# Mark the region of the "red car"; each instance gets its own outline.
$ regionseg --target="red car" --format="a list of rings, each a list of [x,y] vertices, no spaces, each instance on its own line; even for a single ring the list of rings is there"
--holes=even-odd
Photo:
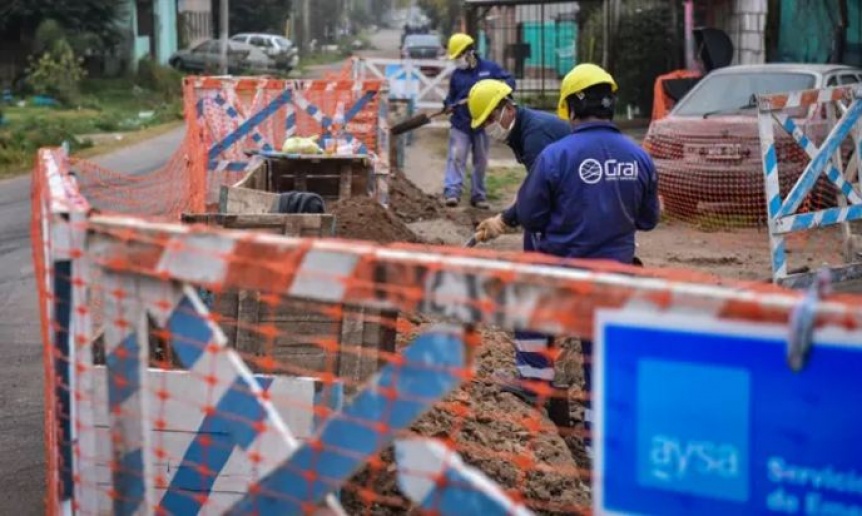
[[[653,122],[643,143],[655,162],[659,172],[660,193],[669,216],[690,220],[705,216],[732,216],[738,222],[758,224],[766,220],[766,205],[755,95],[786,92],[862,82],[862,70],[841,65],[765,64],[724,67],[711,72],[693,87],[676,105],[667,117]],[[775,128],[781,190],[784,195],[790,190],[809,161],[808,156],[795,141],[781,129]],[[828,133],[829,126],[824,109],[811,108],[789,113],[809,138],[819,145]],[[819,180],[810,198],[810,207],[820,208],[835,205],[835,190],[825,177]],[[849,145],[843,154],[849,158]]]

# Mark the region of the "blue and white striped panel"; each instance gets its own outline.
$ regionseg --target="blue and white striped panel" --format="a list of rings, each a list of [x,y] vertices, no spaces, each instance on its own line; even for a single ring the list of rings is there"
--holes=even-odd
[[[106,272],[103,278],[107,299],[105,303],[105,342],[108,404],[110,416],[111,468],[113,491],[113,514],[129,515],[149,512],[155,503],[152,479],[152,459],[149,443],[149,417],[147,404],[148,378],[146,373],[148,356],[146,315],[138,295],[136,281],[133,277],[116,275]]]
[[[851,204],[858,204],[862,203],[862,198],[856,190],[854,186],[846,181],[841,171],[832,162],[828,162],[825,171],[826,175],[838,188]],[[791,134],[808,155],[812,158],[817,154],[818,150],[817,146],[807,137],[799,126],[786,114],[777,114],[776,117],[786,131]],[[819,176],[820,171],[811,171]]]
[[[268,104],[241,122],[238,128],[213,145],[208,152],[208,160],[215,160],[223,153],[241,141],[250,134],[255,142],[260,145],[263,150],[272,150],[272,147],[256,129],[260,125],[290,101],[293,95],[292,91],[286,90],[277,96]],[[232,119],[238,119],[238,114],[232,106],[228,105],[224,108]],[[228,103],[220,96],[216,96],[215,102],[223,107]]]
[[[395,452],[398,469],[398,484],[401,491],[424,511],[445,516],[472,514],[486,516],[528,516],[533,514],[529,509],[511,500],[497,484],[477,469],[465,464],[459,454],[439,441],[431,439],[403,439],[395,441]]]
[[[453,328],[438,328],[417,338],[403,353],[399,362],[387,365],[369,383],[366,388],[356,395],[342,412],[333,415],[326,421],[315,439],[306,444],[251,490],[244,499],[231,508],[230,514],[299,514],[312,508],[328,494],[339,488],[372,456],[390,444],[397,433],[408,428],[416,419],[460,385],[467,365],[461,330]]]
[[[295,100],[292,102],[290,102],[285,105],[286,110],[285,123],[285,138],[289,138],[295,136],[297,132],[297,120],[296,111]]]
[[[228,391],[215,405],[215,410],[210,414],[200,413],[199,429],[183,452],[179,467],[169,468],[163,473],[168,483],[168,488],[163,494],[160,505],[168,514],[222,513],[238,501],[251,485],[260,480],[259,468],[249,462],[241,449],[234,443],[230,425],[225,416],[230,406],[236,403],[237,391]],[[323,395],[321,381],[311,378],[276,377],[261,375],[255,377],[295,436],[299,439],[309,439],[313,434],[317,423],[316,414],[324,407],[339,411],[343,402],[343,386],[339,381],[329,389],[331,395]],[[268,460],[268,450],[254,449],[253,451]]]
[[[778,172],[778,163],[773,130],[773,113],[766,111],[758,111],[758,126],[765,185],[766,199],[770,233],[770,249],[772,261],[773,279],[787,276],[786,251],[784,237],[775,231],[775,222],[782,205]]]
[[[227,401],[221,405],[219,414],[229,429],[233,442],[243,450],[247,459],[257,465],[258,474],[262,477],[266,475],[278,464],[287,459],[298,446],[298,442],[277,412],[271,401],[266,398],[260,385],[237,353],[225,345],[226,339],[219,329],[209,322],[206,309],[190,286],[183,289],[185,295],[168,321],[172,347],[181,362],[192,374],[209,383],[207,399],[219,400],[228,395]]]
[[[332,118],[327,116],[319,107],[311,103],[303,96],[297,93],[295,96],[295,103],[297,107],[305,112],[320,124],[324,136],[329,135],[329,130],[333,123]],[[344,119],[345,126],[356,117],[356,116],[377,93],[375,92],[367,92],[352,106],[345,112]],[[348,143],[359,142],[358,146],[354,152],[358,154],[368,154],[367,146],[353,135],[342,129],[342,136]]]
[[[831,208],[814,212],[793,215],[778,219],[776,226],[776,231],[783,233],[795,232],[818,228],[850,221],[862,219],[862,205],[854,205],[842,208]]]
[[[779,216],[786,216],[794,214],[813,187],[821,172],[825,170],[827,165],[855,125],[862,113],[862,102],[856,100],[851,105],[846,114],[839,120],[817,152],[806,167],[798,181],[786,198],[777,214]]]

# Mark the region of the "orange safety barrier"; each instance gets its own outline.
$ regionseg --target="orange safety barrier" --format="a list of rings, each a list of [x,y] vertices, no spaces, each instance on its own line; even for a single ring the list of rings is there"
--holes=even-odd
[[[387,109],[385,89],[384,81],[296,81],[261,78],[242,78],[192,77],[185,80],[184,95],[188,131],[196,136],[192,151],[193,175],[207,177],[207,203],[216,201],[219,185],[235,183],[254,163],[245,152],[250,150],[279,151],[284,139],[291,136],[322,137],[336,132],[355,143],[356,153],[374,156],[380,175],[388,173],[388,130],[386,124]]]
[[[34,180],[34,250],[38,278],[53,278],[40,286],[45,344],[50,513],[67,503],[79,514],[148,511],[162,514],[235,513],[281,514],[312,511],[319,504],[344,513],[398,513],[418,509],[446,514],[469,512],[564,514],[588,512],[591,504],[591,464],[584,408],[593,394],[583,383],[592,356],[585,342],[595,331],[598,311],[622,309],[654,320],[656,312],[733,324],[787,324],[804,296],[769,285],[734,283],[687,271],[649,270],[592,261],[564,261],[542,256],[410,245],[379,247],[357,242],[311,240],[144,221],[136,217],[93,215],[68,172],[62,151],[42,151]],[[532,351],[555,361],[557,384],[516,380],[512,330],[530,330],[556,336],[556,346]],[[862,297],[839,295],[814,305],[812,324],[857,333],[862,326]],[[394,346],[388,349],[368,347],[362,337],[375,325],[385,325],[394,334]],[[233,297],[233,306],[207,305],[200,288]],[[399,311],[396,320],[368,315],[380,305]],[[536,397],[517,398],[512,389],[527,389]],[[355,368],[369,359],[376,365],[357,374]]]
[[[600,511],[608,464],[593,457],[593,451],[613,449],[592,424],[609,411],[592,403],[603,396],[592,379],[593,357],[603,357],[603,316],[624,315],[655,325],[669,319],[745,329],[744,335],[788,335],[788,350],[812,344],[798,328],[814,327],[817,336],[839,334],[848,350],[862,342],[862,297],[856,294],[799,293],[759,281],[736,281],[690,270],[641,268],[590,260],[563,260],[541,255],[402,243],[385,244],[307,237],[332,235],[338,225],[331,215],[256,214],[245,221],[269,233],[214,228],[243,220],[241,214],[201,215],[208,226],[177,224],[180,213],[200,212],[218,186],[231,181],[251,165],[245,150],[276,148],[285,137],[340,129],[386,167],[385,90],[380,82],[310,82],[261,79],[188,78],[185,85],[187,126],[184,142],[164,167],[146,174],[120,174],[68,156],[60,149],[42,149],[34,171],[32,237],[45,356],[46,445],[49,513],[268,514],[312,513],[324,506],[333,514],[577,514]],[[697,238],[722,239],[729,245],[766,244],[766,236],[742,227],[723,233],[706,226],[710,233],[679,232],[677,245],[700,248]],[[353,223],[375,238],[400,224],[398,212],[369,202],[371,213],[355,212]],[[803,372],[793,373],[794,388],[804,400],[822,398]],[[855,442],[855,426],[823,423],[842,439]],[[548,362],[543,367],[515,362],[515,348]],[[615,365],[631,380],[636,364]],[[785,353],[770,353],[783,368]],[[848,382],[847,397],[862,388]],[[651,351],[657,344],[634,342]]]

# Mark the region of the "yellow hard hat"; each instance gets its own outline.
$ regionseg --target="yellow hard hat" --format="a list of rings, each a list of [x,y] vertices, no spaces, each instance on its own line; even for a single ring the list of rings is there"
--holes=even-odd
[[[461,33],[456,33],[451,36],[448,43],[448,55],[449,59],[457,59],[467,48],[475,43],[474,39],[467,34]]]
[[[557,113],[559,117],[565,120],[569,120],[569,111],[566,99],[573,94],[578,93],[590,87],[600,84],[610,84],[613,92],[616,92],[618,88],[616,82],[609,73],[599,66],[589,63],[586,63],[575,66],[564,78],[561,85],[560,96]]]
[[[471,89],[468,96],[468,107],[472,120],[471,128],[476,129],[483,125],[502,100],[509,96],[513,91],[511,87],[505,83],[501,81],[489,79],[478,81]]]

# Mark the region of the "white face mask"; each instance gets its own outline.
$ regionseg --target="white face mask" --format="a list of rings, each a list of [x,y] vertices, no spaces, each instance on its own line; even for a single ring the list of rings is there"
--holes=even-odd
[[[470,64],[468,59],[466,55],[464,55],[456,59],[455,65],[457,69],[461,69],[462,70],[469,68]]]
[[[486,131],[489,137],[499,142],[505,143],[508,139],[515,122],[515,117],[512,117],[512,119],[507,127],[503,127],[499,119],[495,121],[487,127]],[[502,112],[500,117],[502,119]]]

